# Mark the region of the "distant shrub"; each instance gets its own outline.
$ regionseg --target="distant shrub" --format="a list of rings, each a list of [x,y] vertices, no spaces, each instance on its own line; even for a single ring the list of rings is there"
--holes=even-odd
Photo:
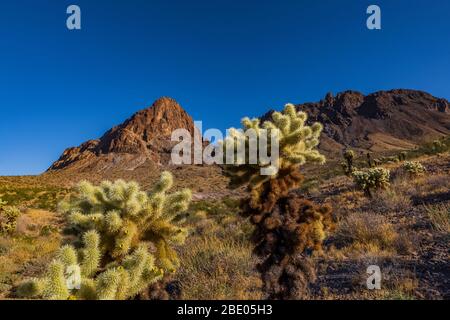
[[[425,169],[423,165],[419,162],[415,161],[408,161],[404,163],[402,167],[404,171],[410,175],[416,176],[424,174],[426,170]]]
[[[341,163],[342,166],[345,174],[348,176],[352,176],[351,175],[354,170],[354,166],[353,164],[355,157],[355,152],[352,150],[348,149],[344,152],[343,156],[345,160],[345,161]]]
[[[353,172],[353,178],[357,186],[362,190],[363,190],[366,195],[372,197],[372,190],[383,189],[387,189],[391,183],[389,182],[390,176],[390,172],[388,169],[380,168],[372,168],[367,170],[361,171],[357,171]]]
[[[398,155],[398,160],[401,161],[405,161],[407,156],[407,152],[404,151],[402,152]]]
[[[13,233],[16,229],[17,224],[17,220],[20,214],[20,210],[17,208],[13,206],[6,206],[6,202],[3,202],[0,198],[0,233],[1,235],[5,235]]]

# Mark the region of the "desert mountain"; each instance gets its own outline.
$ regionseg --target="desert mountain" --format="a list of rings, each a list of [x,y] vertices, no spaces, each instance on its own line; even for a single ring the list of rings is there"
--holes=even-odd
[[[66,149],[61,156],[48,170],[47,174],[59,176],[71,181],[86,179],[94,180],[124,178],[137,180],[144,185],[158,176],[161,169],[168,169],[175,173],[176,177],[188,186],[202,189],[202,185],[209,190],[217,185],[222,176],[217,166],[170,166],[170,154],[174,143],[170,141],[172,131],[181,128],[187,129],[193,137],[195,127],[192,119],[175,100],[165,97],[159,99],[149,108],[139,111],[123,123],[107,131],[100,139],[87,141],[80,146]],[[373,93],[366,96],[358,92],[352,91],[343,92],[336,95],[328,94],[320,102],[299,104],[296,109],[307,111],[311,122],[318,121],[324,124],[324,133],[320,147],[325,154],[330,157],[340,154],[343,148],[350,146],[356,149],[379,152],[414,148],[417,144],[446,135],[450,135],[450,117],[449,102],[424,92],[411,90],[393,90]],[[268,119],[273,110],[269,112],[261,118]]]
[[[192,118],[181,107],[176,101],[170,98],[164,97],[159,99],[150,107],[138,112],[121,124],[107,131],[100,139],[87,141],[78,147],[66,149],[58,160],[50,167],[49,171],[64,169],[74,169],[82,171],[95,169],[99,171],[106,171],[115,167],[120,167],[125,170],[133,170],[147,161],[157,164],[167,164],[170,158],[171,148],[173,144],[170,140],[172,131],[181,128],[187,129],[193,137],[195,128]]]
[[[171,151],[175,142],[171,142],[172,131],[178,129],[187,129],[193,138],[195,129],[193,120],[179,104],[171,98],[163,97],[154,102],[152,106],[138,112],[121,124],[107,131],[100,139],[87,141],[79,146],[66,149],[57,161],[53,163],[44,175],[52,181],[72,185],[80,180],[85,179],[96,182],[106,179],[112,180],[120,178],[128,180],[135,180],[144,186],[148,186],[157,179],[164,168],[172,171],[176,178],[177,186],[182,187],[188,187],[200,192],[204,189],[208,189],[210,193],[218,193],[224,185],[220,167],[214,166],[185,165],[181,166],[170,165]]]
[[[320,147],[327,155],[340,153],[343,148],[348,147],[379,152],[414,148],[417,144],[450,134],[450,106],[447,100],[438,98],[421,91],[399,89],[397,90],[375,92],[366,96],[356,91],[348,91],[340,93],[335,96],[330,93],[321,101],[313,103],[307,103],[296,105],[297,109],[305,111],[309,114],[310,121],[320,121],[324,126],[324,135]],[[269,111],[262,119],[268,119],[273,111]]]

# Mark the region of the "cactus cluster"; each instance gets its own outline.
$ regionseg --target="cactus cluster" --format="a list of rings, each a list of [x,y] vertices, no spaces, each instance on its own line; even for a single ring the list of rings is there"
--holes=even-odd
[[[70,299],[85,300],[123,300],[132,298],[163,276],[163,270],[156,267],[154,259],[145,245],[140,245],[120,261],[111,262],[102,268],[103,255],[100,246],[100,235],[96,230],[86,231],[83,237],[83,247],[79,249],[69,245],[64,246],[60,249],[56,259],[51,262],[45,278],[33,279],[21,285],[18,289],[18,295],[26,297],[38,297],[50,300],[66,300]]]
[[[151,242],[156,248],[156,259],[166,271],[174,271],[178,266],[179,262],[175,251],[171,246],[175,244],[183,244],[188,232],[177,220],[180,212],[187,210],[191,199],[191,191],[187,189],[171,194],[167,194],[173,183],[172,175],[168,172],[163,172],[159,181],[149,193],[142,191],[136,182],[127,182],[120,180],[114,182],[104,181],[97,187],[86,181],[79,184],[78,189],[78,197],[74,200],[60,204],[60,210],[68,215],[69,222],[75,229],[79,235],[88,230],[95,230],[99,233],[102,247],[107,259],[113,260],[121,258],[137,247],[141,242]]]
[[[248,198],[243,200],[242,207],[242,214],[250,219],[255,226],[255,230],[252,238],[255,245],[255,253],[261,257],[263,261],[258,267],[263,280],[265,291],[270,299],[283,299],[298,298],[306,293],[307,286],[313,278],[311,268],[304,268],[307,264],[307,249],[319,250],[326,234],[332,227],[331,210],[328,206],[317,206],[310,202],[297,196],[289,195],[289,192],[301,186],[303,178],[299,171],[300,167],[307,162],[324,163],[326,159],[317,149],[322,128],[321,123],[315,123],[310,126],[306,124],[307,114],[303,112],[297,112],[292,104],[287,104],[283,112],[274,112],[271,121],[266,121],[260,126],[259,119],[251,120],[245,117],[242,122],[244,133],[236,130],[223,143],[224,148],[228,148],[237,152],[235,136],[245,134],[245,130],[252,129],[258,131],[262,127],[270,132],[275,132],[274,136],[279,146],[278,170],[272,175],[263,176],[260,169],[267,163],[249,164],[249,156],[233,164],[224,165],[225,172],[230,176],[232,185],[247,185],[250,194]]]
[[[168,172],[163,172],[160,180],[149,193],[142,191],[137,183],[120,180],[114,182],[104,181],[98,187],[88,182],[80,182],[76,198],[60,203],[60,210],[67,214],[69,222],[77,238],[74,243],[75,247],[69,246],[63,247],[58,258],[51,264],[46,278],[33,280],[21,286],[19,292],[24,294],[52,299],[66,299],[72,297],[79,299],[125,299],[132,298],[167,273],[173,273],[179,265],[178,255],[172,246],[184,243],[188,231],[183,225],[179,214],[188,208],[191,198],[191,192],[187,189],[170,194],[167,193],[173,183],[172,175]],[[80,266],[82,278],[82,284],[80,290],[70,290],[63,284],[65,268],[72,265]],[[152,248],[155,255],[149,253]],[[83,246],[80,250],[74,249]]]
[[[390,170],[383,168],[369,168],[371,169],[354,171],[352,175],[355,182],[358,187],[363,190],[366,195],[371,197],[373,190],[381,189],[385,189],[389,187],[390,183]]]
[[[404,171],[405,172],[410,175],[415,176],[421,175],[425,173],[425,171],[426,171],[424,167],[420,162],[414,161],[408,161],[404,163],[402,167]]]
[[[6,206],[7,203],[3,201],[0,198],[0,235],[5,235],[13,233],[16,230],[17,220],[20,214],[20,210],[17,208],[13,206]]]

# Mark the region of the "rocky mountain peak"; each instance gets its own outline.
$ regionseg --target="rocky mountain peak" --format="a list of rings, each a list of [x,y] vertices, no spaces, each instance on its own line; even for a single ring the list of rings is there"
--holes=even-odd
[[[56,170],[66,168],[75,164],[79,165],[90,162],[103,155],[107,155],[114,158],[114,155],[132,155],[133,159],[138,158],[142,161],[149,159],[157,163],[161,163],[162,159],[167,160],[167,155],[170,151],[173,144],[170,140],[172,132],[177,129],[187,129],[193,137],[195,128],[193,120],[189,115],[174,99],[167,97],[162,97],[157,100],[149,107],[137,112],[132,116],[121,124],[110,129],[99,140],[89,140],[78,147],[66,149],[61,157],[51,166],[49,170]]]

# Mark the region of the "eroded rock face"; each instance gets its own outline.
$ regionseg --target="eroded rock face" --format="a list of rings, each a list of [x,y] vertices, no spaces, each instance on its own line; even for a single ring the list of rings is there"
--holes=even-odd
[[[59,159],[49,168],[49,171],[71,168],[90,168],[95,167],[95,162],[102,163],[102,168],[108,168],[107,162],[112,161],[115,166],[119,166],[123,165],[129,167],[130,162],[139,163],[148,160],[157,163],[164,163],[169,161],[171,148],[172,148],[171,135],[174,130],[182,128],[188,130],[192,138],[196,129],[193,120],[181,106],[174,100],[170,98],[164,97],[159,99],[150,107],[136,113],[130,118],[123,123],[109,130],[99,140],[90,140],[77,147],[66,149]]]
[[[318,121],[324,124],[324,134],[320,147],[326,154],[340,153],[342,149],[348,146],[375,151],[384,151],[392,149],[407,149],[427,140],[450,134],[450,115],[449,102],[444,99],[437,98],[425,92],[413,90],[398,89],[396,90],[375,92],[366,96],[356,91],[345,91],[334,96],[329,92],[323,100],[318,102],[301,104],[296,106],[298,110],[307,111],[311,122]],[[261,118],[268,119],[273,110]]]

